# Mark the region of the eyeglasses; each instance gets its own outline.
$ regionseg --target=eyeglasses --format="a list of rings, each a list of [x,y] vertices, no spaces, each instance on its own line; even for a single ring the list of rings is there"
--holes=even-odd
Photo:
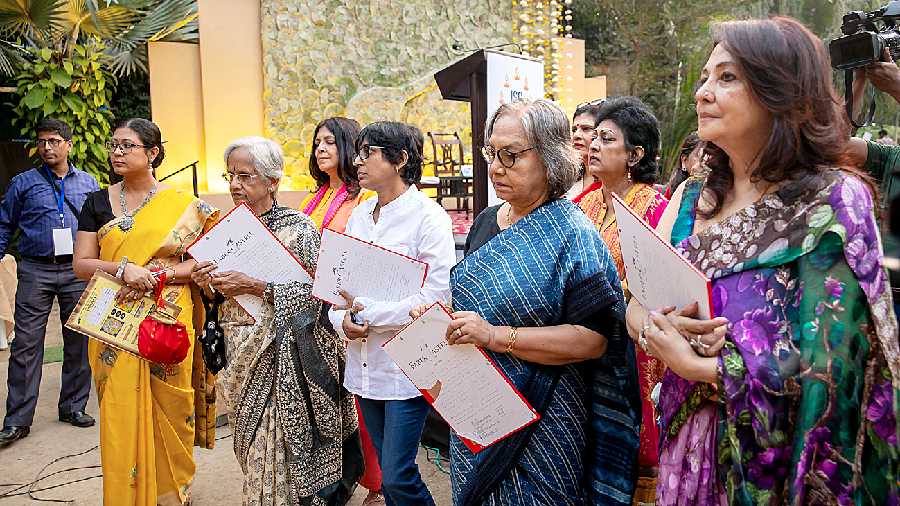
[[[235,179],[237,179],[238,183],[243,186],[250,184],[255,178],[259,177],[259,174],[237,173],[233,173],[228,171],[222,172],[222,177],[230,184]]]
[[[38,147],[47,147],[55,149],[63,142],[66,140],[58,138],[49,138],[47,139],[37,139],[35,142]]]
[[[492,164],[495,158],[499,159],[501,165],[505,168],[512,168],[515,164],[517,159],[521,154],[536,148],[531,147],[514,152],[504,148],[504,149],[497,150],[490,146],[485,146],[481,148],[481,152],[488,165]]]
[[[595,100],[581,103],[576,106],[576,111],[583,108],[587,107],[596,106],[600,106],[604,104],[606,100],[607,99],[597,99]]]
[[[372,148],[382,150],[386,148],[384,147],[375,145],[371,145],[365,144],[358,150],[357,155],[360,159],[360,160],[365,161],[369,158],[372,153]]]
[[[132,152],[135,148],[147,148],[148,146],[131,143],[132,142],[117,143],[113,141],[108,141],[104,144],[108,152],[113,153],[120,151],[124,154],[128,154]]]

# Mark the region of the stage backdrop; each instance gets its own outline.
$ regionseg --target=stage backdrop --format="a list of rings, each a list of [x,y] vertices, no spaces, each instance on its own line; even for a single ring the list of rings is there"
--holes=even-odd
[[[307,170],[312,134],[317,121],[332,116],[346,116],[357,119],[362,125],[379,120],[397,120],[412,123],[424,131],[426,159],[432,157],[427,132],[458,132],[466,144],[471,141],[468,104],[442,100],[432,77],[435,72],[467,54],[453,48],[472,49],[506,43],[513,40],[510,0],[314,0],[261,0],[264,131],[284,146],[290,187],[311,187],[313,183]],[[472,157],[471,145],[467,145],[465,156]]]

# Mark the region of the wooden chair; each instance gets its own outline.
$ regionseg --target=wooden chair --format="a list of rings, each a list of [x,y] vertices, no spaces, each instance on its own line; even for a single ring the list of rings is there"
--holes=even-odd
[[[473,191],[473,177],[463,175],[460,170],[464,163],[464,146],[457,132],[447,133],[428,132],[428,136],[431,141],[434,157],[433,163],[435,175],[438,179],[437,193],[436,200],[440,205],[445,198],[456,198],[456,210],[464,210],[467,214],[470,212],[469,199],[474,196]]]

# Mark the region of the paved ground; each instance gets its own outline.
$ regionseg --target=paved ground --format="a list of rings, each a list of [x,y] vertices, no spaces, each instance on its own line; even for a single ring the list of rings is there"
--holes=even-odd
[[[33,493],[33,497],[80,506],[96,506],[102,503],[102,482],[100,476],[97,426],[83,430],[57,421],[57,403],[60,384],[61,363],[53,363],[44,365],[40,396],[35,419],[30,436],[5,449],[0,450],[0,506],[48,504],[33,500],[26,495],[1,497],[22,484],[30,483],[39,476],[49,476],[34,485],[33,490],[83,480],[48,490]],[[219,440],[214,450],[195,449],[197,468],[193,497],[195,506],[227,506],[240,504],[241,484],[240,470],[232,452],[229,426],[219,428]],[[450,506],[449,477],[427,461],[423,450],[419,452],[420,469],[439,506]],[[5,410],[8,351],[0,351],[0,406]],[[55,347],[60,345],[60,332],[57,313],[51,315],[46,347]],[[360,506],[366,491],[360,488],[349,505]],[[93,391],[87,412],[95,416],[98,411]],[[27,492],[26,486],[16,492]]]

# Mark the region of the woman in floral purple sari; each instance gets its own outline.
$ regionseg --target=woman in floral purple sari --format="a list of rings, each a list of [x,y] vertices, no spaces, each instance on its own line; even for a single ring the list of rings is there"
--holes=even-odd
[[[675,193],[658,228],[686,257],[712,280],[714,320],[695,320],[696,308],[644,308],[633,299],[628,311],[629,328],[643,348],[668,364],[659,401],[661,444],[657,500],[659,505],[790,504],[898,504],[897,408],[900,367],[897,332],[873,209],[872,190],[862,176],[838,169],[848,138],[848,125],[832,86],[825,45],[799,23],[786,17],[718,24],[713,48],[696,95],[700,137],[708,143],[710,175],[689,180]]]

